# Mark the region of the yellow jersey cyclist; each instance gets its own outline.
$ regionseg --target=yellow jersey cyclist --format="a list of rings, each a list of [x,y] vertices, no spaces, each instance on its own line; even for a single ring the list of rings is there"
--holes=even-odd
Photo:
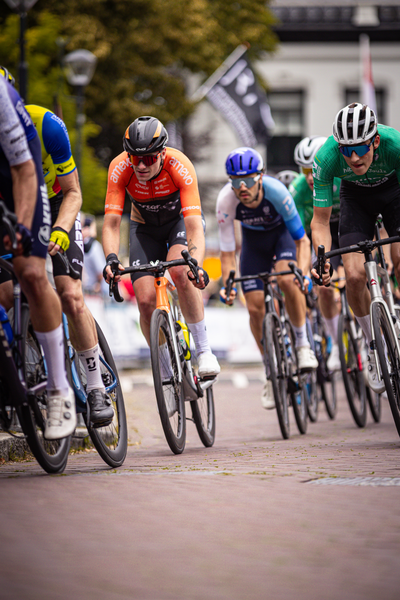
[[[297,261],[304,274],[309,272],[311,257],[310,244],[292,198],[286,187],[274,177],[264,175],[263,159],[257,151],[246,146],[236,149],[229,154],[226,161],[226,170],[229,181],[218,194],[216,212],[219,230],[222,278],[225,283],[231,269],[236,271],[236,246],[234,226],[235,220],[241,222],[242,240],[240,263],[240,271],[242,276],[271,270],[276,256],[275,271],[287,270],[289,261]],[[306,323],[306,305],[305,298],[291,276],[280,277],[279,285],[284,293],[286,306],[295,334],[298,353],[300,370],[309,371],[317,368],[318,362],[307,340]],[[258,278],[241,283],[249,313],[251,330],[262,356],[262,325],[265,312],[263,284]],[[270,409],[275,407],[271,380],[266,380],[262,394],[261,400],[263,408]],[[230,298],[227,298],[223,287],[220,293],[223,302],[232,303],[236,293],[233,289]]]
[[[144,116],[135,120],[126,130],[123,140],[124,151],[112,160],[109,168],[103,231],[103,247],[106,258],[104,277],[109,283],[112,273],[110,264],[119,262],[118,258],[121,221],[126,193],[131,202],[130,229],[130,264],[145,264],[151,261],[181,258],[181,251],[186,248],[201,266],[204,258],[205,248],[204,228],[196,173],[193,165],[183,153],[167,146],[168,134],[162,123],[156,117]],[[204,315],[204,308],[201,291],[208,284],[208,275],[202,269],[199,284],[187,276],[187,267],[177,267],[169,271],[177,288],[181,307],[196,346],[200,377],[217,375],[220,371],[220,366],[209,345]],[[146,273],[134,273],[131,277],[139,308],[141,329],[149,344],[151,316],[156,306],[156,299],[153,276]]]
[[[375,112],[369,107],[360,103],[353,103],[338,111],[333,124],[333,134],[316,155],[313,168],[314,182],[314,214],[311,225],[314,249],[323,244],[328,251],[331,246],[329,221],[332,210],[334,176],[341,178],[339,236],[341,248],[366,239],[373,239],[375,219],[380,213],[389,236],[394,236],[400,223],[400,132],[390,127],[377,123]],[[363,264],[365,258],[356,252],[342,256],[346,276],[348,301],[363,331],[369,346],[371,342],[371,334],[369,310],[370,296],[366,286],[366,276]],[[368,354],[368,382],[373,391],[380,393],[384,391],[384,384],[378,382],[373,352]],[[391,255],[397,282],[400,274],[400,244],[391,244]],[[330,266],[327,261],[322,281],[326,285],[330,280]],[[313,269],[312,273],[316,278],[317,274]]]
[[[294,200],[305,230],[310,236],[311,224],[313,213],[313,190],[314,184],[312,168],[315,156],[328,138],[321,136],[310,136],[302,139],[296,146],[294,152],[294,160],[302,171],[291,183],[288,188]],[[321,287],[317,292],[321,312],[325,322],[327,332],[332,341],[332,348],[326,365],[330,371],[336,371],[341,369],[337,336],[339,309],[335,299],[335,293],[333,287]],[[329,223],[332,241],[332,249],[339,249],[339,240],[338,233],[340,204],[339,193],[341,180],[336,177],[333,182],[333,199],[332,212]],[[332,259],[332,263],[336,277],[342,259],[338,256]],[[316,256],[313,250],[312,263],[314,264]]]

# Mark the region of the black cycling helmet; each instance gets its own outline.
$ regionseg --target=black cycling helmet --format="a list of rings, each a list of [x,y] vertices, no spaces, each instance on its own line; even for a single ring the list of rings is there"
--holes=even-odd
[[[15,84],[15,80],[11,73],[8,70],[8,69],[3,66],[0,66],[0,75],[3,76],[13,87]]]
[[[148,116],[144,116],[136,119],[126,130],[123,139],[123,149],[130,154],[137,155],[142,155],[159,152],[165,147],[168,140],[168,134],[162,123],[156,118]]]

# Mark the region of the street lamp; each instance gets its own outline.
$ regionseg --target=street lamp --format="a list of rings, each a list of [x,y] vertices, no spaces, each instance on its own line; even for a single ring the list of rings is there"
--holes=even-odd
[[[67,54],[64,58],[64,63],[66,71],[66,76],[69,83],[76,88],[76,104],[77,108],[76,119],[76,135],[77,135],[74,155],[78,173],[82,179],[81,168],[82,136],[82,128],[85,121],[85,116],[83,111],[84,99],[84,92],[85,88],[90,82],[93,76],[98,58],[91,52],[83,49],[79,49]]]
[[[27,63],[25,60],[25,37],[27,16],[27,12],[38,0],[5,0],[6,4],[13,10],[19,13],[20,19],[20,36],[19,40],[20,48],[19,81],[19,89],[20,95],[27,104]]]

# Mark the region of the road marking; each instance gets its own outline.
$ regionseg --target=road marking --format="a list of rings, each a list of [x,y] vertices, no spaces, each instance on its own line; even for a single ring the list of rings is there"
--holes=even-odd
[[[360,486],[400,486],[400,477],[355,477],[351,478],[339,477],[326,477],[308,481],[305,483],[316,485],[337,485]]]

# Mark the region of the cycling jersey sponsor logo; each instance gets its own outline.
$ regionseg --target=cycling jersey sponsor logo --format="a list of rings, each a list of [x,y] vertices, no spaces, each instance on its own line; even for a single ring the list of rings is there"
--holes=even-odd
[[[293,253],[289,251],[284,252],[280,253],[280,256],[283,257],[292,257],[293,255]]]
[[[178,160],[173,157],[172,157],[169,162],[169,163],[182,177],[186,185],[189,185],[193,183],[193,178],[190,174],[187,168]]]
[[[199,206],[189,206],[187,207],[182,207],[182,212],[188,211],[191,210],[199,210]]]
[[[130,162],[128,157],[126,159],[119,162],[114,168],[110,176],[110,180],[114,183],[118,183],[120,175],[126,170],[126,168],[130,166]]]

